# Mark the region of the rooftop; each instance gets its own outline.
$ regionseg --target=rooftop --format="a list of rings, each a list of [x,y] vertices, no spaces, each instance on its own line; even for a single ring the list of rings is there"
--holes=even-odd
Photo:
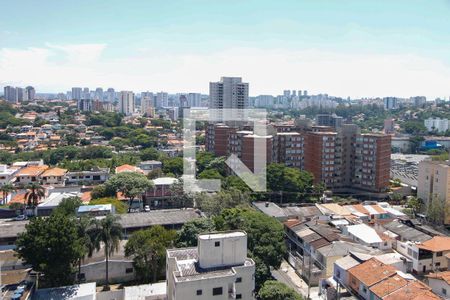
[[[352,225],[347,227],[348,232],[359,239],[368,244],[377,243],[383,242],[382,241],[382,240],[375,230],[367,225],[365,224],[359,224],[357,225]]]
[[[86,283],[78,285],[69,286],[54,288],[40,289],[35,292],[32,297],[32,300],[49,300],[72,299],[95,299],[96,291],[96,282],[92,283]]]
[[[193,219],[201,217],[199,211],[192,209],[169,209],[165,210],[155,210],[148,212],[125,214],[121,215],[120,224],[125,228],[142,228],[151,226],[156,225],[166,225],[183,224]]]
[[[442,271],[444,272],[431,273],[425,276],[431,279],[443,280],[444,281],[449,285],[450,285],[450,271]]]
[[[178,180],[177,178],[169,177],[160,177],[162,178],[157,178],[152,180],[155,186],[156,185],[171,185],[177,182],[178,182]]]
[[[51,168],[44,171],[42,175],[44,177],[54,176],[57,177],[64,176],[66,174],[67,170],[65,169],[54,167],[56,168]]]
[[[22,169],[18,171],[15,175],[16,177],[23,176],[38,176],[48,169],[48,166],[44,165],[42,166],[29,166]]]
[[[396,273],[395,275],[388,278],[376,284],[370,288],[370,291],[374,293],[377,297],[382,298],[390,294],[408,284],[408,281]]]
[[[360,281],[365,285],[369,287],[382,280],[396,274],[396,270],[393,266],[386,265],[374,258],[372,258],[364,262],[359,265],[349,269],[349,273]]]
[[[450,237],[445,236],[436,236],[431,239],[421,243],[422,244],[418,244],[418,247],[422,249],[434,252],[450,251]]]
[[[408,240],[414,242],[423,242],[431,239],[432,237],[418,230],[401,223],[395,220],[394,221],[384,224],[383,226],[385,229],[390,231],[400,236],[405,240]]]
[[[222,232],[206,234],[200,234],[198,237],[199,239],[204,240],[221,239],[231,237],[242,237],[246,236],[246,233],[242,231],[231,231],[229,232]]]
[[[419,281],[409,281],[407,285],[406,285],[394,292],[382,299],[384,300],[440,300],[441,298],[431,292],[431,288]]]

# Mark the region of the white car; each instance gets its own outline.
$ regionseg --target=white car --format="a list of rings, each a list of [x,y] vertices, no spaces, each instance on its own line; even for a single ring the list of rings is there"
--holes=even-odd
[[[22,221],[27,219],[27,216],[25,215],[19,215],[15,217],[14,220],[17,221]]]
[[[144,207],[144,211],[146,212],[150,212],[150,208],[149,205],[145,205]]]

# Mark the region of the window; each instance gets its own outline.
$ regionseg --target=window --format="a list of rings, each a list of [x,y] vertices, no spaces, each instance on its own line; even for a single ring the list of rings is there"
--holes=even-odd
[[[447,290],[444,288],[442,288],[442,293],[443,295],[447,295]]]
[[[213,296],[220,295],[224,294],[223,293],[223,291],[222,287],[215,287],[217,288],[213,288]]]
[[[443,252],[437,252],[436,255],[437,257],[441,257],[443,254]]]
[[[202,295],[202,290],[200,289],[196,291],[196,294],[197,296]]]
[[[126,270],[125,270],[127,274],[132,273],[133,273],[133,268],[126,268]]]
[[[220,247],[220,241],[216,241],[215,243],[215,247]]]
[[[440,262],[436,262],[435,265],[436,267],[440,267],[441,263],[440,265]]]
[[[236,294],[236,299],[242,299],[242,294]]]
[[[237,277],[235,282],[238,283],[242,282],[242,277],[238,277],[238,279]]]

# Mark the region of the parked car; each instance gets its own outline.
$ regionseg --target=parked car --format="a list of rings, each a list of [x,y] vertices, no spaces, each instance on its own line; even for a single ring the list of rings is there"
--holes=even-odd
[[[145,205],[144,207],[144,211],[146,212],[150,212],[150,208],[149,205]]]
[[[14,220],[17,221],[22,221],[27,219],[27,216],[25,215],[19,215],[15,217]]]

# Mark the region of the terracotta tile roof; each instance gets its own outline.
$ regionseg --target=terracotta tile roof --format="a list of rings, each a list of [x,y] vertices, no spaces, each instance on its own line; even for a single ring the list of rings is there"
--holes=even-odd
[[[289,228],[290,228],[297,225],[301,223],[298,219],[290,219],[286,221],[285,220],[284,225]]]
[[[38,176],[48,169],[48,167],[47,165],[43,165],[41,166],[32,166],[26,167],[18,171],[15,175],[16,177],[23,176]]]
[[[91,200],[91,191],[87,191],[87,192],[82,193],[81,200],[84,203],[82,204],[86,204],[90,202]]]
[[[355,204],[357,205],[352,205],[353,208],[359,212],[364,214],[369,215],[369,212],[364,207],[362,204]]]
[[[444,272],[431,273],[427,275],[426,276],[426,277],[436,279],[445,281],[446,283],[450,285],[450,271],[442,271]]]
[[[370,291],[376,295],[377,297],[382,298],[390,294],[408,284],[408,281],[402,277],[397,274],[394,275],[374,285],[370,288]]]
[[[25,192],[21,193],[18,193],[14,195],[8,204],[17,203],[23,204],[25,201]]]
[[[395,274],[396,274],[396,269],[390,265],[386,265],[374,258],[372,258],[359,265],[349,269],[349,273],[360,281],[364,284],[369,287]]]
[[[412,281],[408,283],[408,284],[387,296],[382,300],[440,300],[441,298],[436,295],[432,292],[430,287],[419,281]]]
[[[450,237],[442,236],[435,236],[435,237],[422,243],[417,245],[418,247],[419,248],[434,252],[449,251],[450,251]]]
[[[124,172],[134,172],[143,173],[143,171],[139,168],[138,167],[127,164],[126,164],[116,167],[115,171],[117,175],[118,174]]]
[[[56,168],[51,168],[46,170],[41,176],[43,177],[54,176],[64,176],[67,172],[67,170],[65,169],[54,167]]]
[[[386,211],[378,205],[370,205],[370,207],[374,209],[376,211],[380,213],[384,213],[382,214],[386,213]]]

